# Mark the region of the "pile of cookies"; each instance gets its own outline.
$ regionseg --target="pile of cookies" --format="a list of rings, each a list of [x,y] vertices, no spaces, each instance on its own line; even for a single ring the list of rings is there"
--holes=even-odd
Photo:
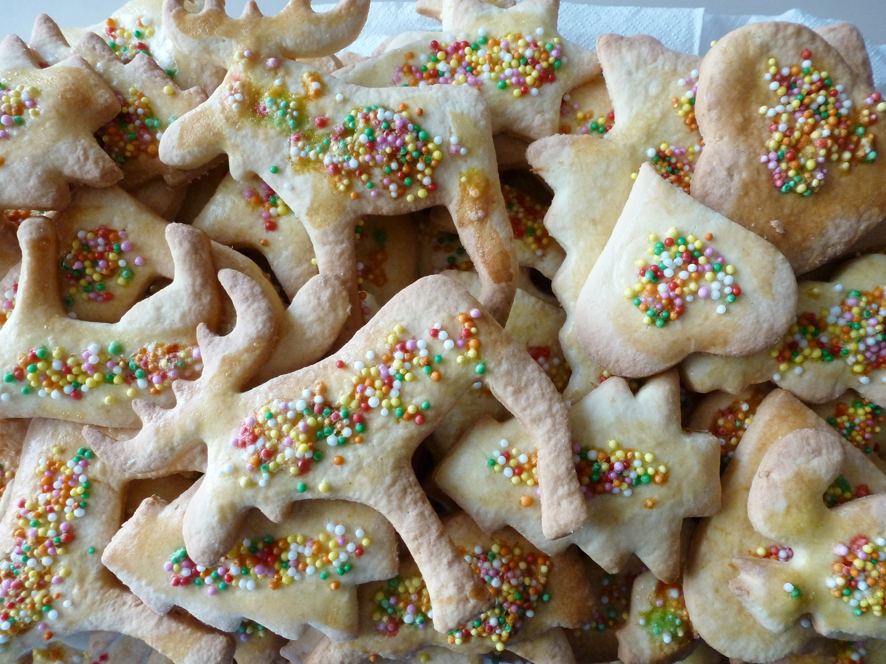
[[[224,0],[131,0],[100,25],[73,29],[38,16],[29,43],[9,34],[0,46],[0,663],[351,664],[386,661],[670,664],[676,662],[886,663],[886,156],[886,102],[875,89],[863,39],[851,25],[753,24],[727,34],[703,57],[670,51],[652,37],[607,35],[583,47],[559,36],[557,0],[418,0],[415,10],[441,22],[441,32],[396,35],[366,58],[346,50],[364,28],[370,0],[344,0],[324,14],[297,0],[268,17],[250,0],[241,18],[227,16]]]

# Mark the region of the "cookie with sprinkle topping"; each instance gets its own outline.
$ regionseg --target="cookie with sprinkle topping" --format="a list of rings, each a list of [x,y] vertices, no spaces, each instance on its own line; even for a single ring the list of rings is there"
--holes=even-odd
[[[4,607],[0,629],[0,656],[11,661],[14,657],[33,648],[83,631],[115,630],[141,640],[179,664],[231,662],[234,650],[233,638],[217,633],[191,619],[159,616],[129,592],[101,563],[102,552],[119,526],[127,477],[106,465],[101,456],[85,445],[78,424],[36,418],[31,424],[23,447],[19,475],[12,490],[10,506],[0,524],[0,550],[4,554],[0,584]],[[127,437],[133,432],[108,430],[115,440]]]
[[[9,34],[0,44],[0,209],[16,208],[54,210],[63,208],[69,201],[68,183],[100,187],[112,185],[122,177],[122,171],[94,140],[93,133],[116,116],[121,107],[113,92],[81,56],[72,56],[46,68],[40,68],[37,58],[18,37]]]
[[[86,32],[92,32],[102,38],[124,64],[130,62],[140,54],[146,54],[157,62],[159,66],[183,88],[198,87],[210,92],[216,88],[224,76],[224,68],[189,57],[173,42],[162,21],[163,0],[129,0],[101,22],[85,27],[67,27],[62,30],[64,36],[71,44],[79,41]],[[189,1],[188,7],[196,6]]]
[[[718,443],[711,434],[683,432],[680,424],[679,381],[675,371],[651,379],[634,395],[625,380],[614,376],[570,408],[569,416],[572,432],[572,461],[590,512],[589,521],[580,529],[561,540],[551,541],[540,530],[539,512],[547,504],[545,480],[537,475],[538,450],[516,420],[499,423],[485,417],[466,435],[434,472],[437,484],[488,531],[509,524],[544,551],[554,554],[574,543],[609,573],[619,573],[634,552],[660,579],[673,583],[680,575],[680,533],[685,518],[715,514],[720,503]]]
[[[629,197],[634,180],[642,164],[650,162],[660,176],[679,185],[688,184],[696,158],[703,144],[694,121],[694,100],[700,57],[669,50],[652,37],[604,35],[597,40],[597,55],[606,73],[605,82],[617,122],[601,141],[598,136],[573,134],[548,137],[534,143],[527,153],[530,164],[554,191],[554,199],[545,220],[546,228],[566,251],[566,259],[553,281],[553,289],[569,316],[561,334],[561,343],[573,372],[566,396],[575,402],[600,383],[601,369],[582,350],[576,334],[576,304],[582,287],[604,248]]]
[[[695,111],[707,145],[696,166],[693,193],[700,201],[772,242],[786,254],[797,274],[808,271],[845,252],[853,243],[886,215],[886,164],[878,155],[882,124],[878,118],[886,112],[886,102],[871,86],[869,78],[858,73],[824,37],[801,25],[774,22],[753,24],[738,29],[717,42],[703,62],[699,84],[699,102]],[[742,77],[724,76],[724,72],[740,72]]]
[[[556,627],[576,627],[589,619],[593,602],[578,552],[571,550],[551,556],[542,553],[514,531],[508,528],[489,534],[480,529],[464,512],[443,519],[446,530],[473,571],[496,597],[495,606],[443,634],[433,628],[438,612],[426,588],[426,579],[411,559],[401,561],[399,573],[394,579],[362,585],[359,590],[360,632],[358,638],[349,642],[336,643],[327,638],[320,642],[308,658],[306,664],[342,664],[361,661],[372,653],[387,658],[400,658],[430,646],[442,647],[464,655],[496,654],[508,649],[515,653]],[[532,661],[548,662],[569,661],[555,656],[556,651],[572,655],[564,633],[560,632],[547,642],[550,652],[537,651],[543,657]]]
[[[184,540],[191,558],[200,565],[210,565],[236,542],[239,524],[251,507],[258,507],[273,520],[280,520],[294,501],[310,498],[336,498],[368,504],[390,520],[418,562],[440,609],[434,628],[445,631],[485,609],[492,601],[455,552],[409,466],[414,450],[472,385],[484,382],[509,410],[522,418],[540,449],[539,477],[549,477],[550,507],[543,511],[543,530],[552,539],[566,535],[584,522],[587,512],[569,457],[566,411],[559,395],[536,362],[515,343],[460,285],[444,276],[423,278],[397,295],[339,351],[317,364],[246,389],[252,374],[265,360],[276,332],[273,314],[253,280],[225,269],[218,275],[237,308],[237,325],[229,335],[219,338],[202,325],[197,332],[205,366],[199,380],[175,383],[176,407],[169,409],[146,403],[135,404],[144,424],[140,435],[125,445],[107,448],[108,459],[135,474],[159,473],[166,464],[205,444],[209,453],[206,473],[185,514]],[[101,436],[87,430],[95,445],[104,449]],[[205,406],[210,393],[213,407]]]
[[[61,641],[52,642],[43,647],[36,647],[25,661],[17,660],[17,664],[82,664],[86,662],[94,664],[116,664],[124,662],[128,664],[170,664],[172,660],[166,657],[140,640],[115,632],[92,632],[69,639],[76,644],[74,645]],[[83,636],[88,637],[84,643]]]
[[[181,185],[198,176],[199,172],[186,172],[164,165],[159,158],[159,142],[163,134],[176,119],[205,101],[208,95],[200,88],[183,89],[147,54],[141,53],[125,65],[102,38],[89,31],[73,46],[69,45],[56,24],[47,15],[41,15],[35,23],[30,42],[30,46],[44,63],[54,64],[73,54],[82,56],[114,91],[121,109],[115,118],[98,129],[95,136],[101,147],[124,172],[124,178],[120,185],[128,189],[162,176],[171,187]]]
[[[594,361],[613,374],[629,377],[646,377],[675,365],[688,355],[701,351],[716,355],[743,356],[768,348],[789,327],[798,288],[789,262],[773,245],[701,204],[681,190],[666,183],[649,166],[644,164],[613,234],[590,273],[577,302],[575,327],[579,341]]]
[[[131,400],[138,396],[163,403],[171,402],[170,384],[181,378],[192,378],[199,374],[203,366],[195,331],[198,323],[216,324],[221,313],[221,301],[209,252],[209,240],[199,231],[177,224],[167,226],[165,235],[175,266],[175,278],[169,287],[132,307],[118,322],[112,324],[88,322],[70,318],[64,308],[55,276],[57,251],[56,230],[48,219],[37,217],[24,221],[17,232],[23,255],[14,308],[0,331],[0,364],[3,376],[0,388],[0,413],[4,417],[50,416],[86,423],[121,426],[138,424],[138,419],[131,407]]]
[[[430,90],[371,88],[350,84],[307,65],[279,56],[314,55],[357,36],[369,4],[363,0],[343,0],[336,10],[317,15],[301,4],[291,3],[273,18],[251,14],[235,21],[216,6],[190,15],[178,0],[167,5],[167,25],[181,45],[187,44],[193,57],[223,61],[229,69],[224,82],[205,103],[176,121],[160,141],[161,160],[180,167],[196,168],[227,152],[232,176],[241,181],[254,173],[263,178],[307,228],[320,274],[337,274],[346,281],[351,296],[351,320],[342,337],[343,342],[363,321],[355,275],[354,232],[358,219],[369,214],[400,214],[442,204],[450,209],[462,241],[483,280],[482,302],[504,323],[516,288],[517,266],[511,243],[512,233],[498,184],[489,115],[477,90],[444,86]],[[271,38],[267,31],[284,23],[289,29]],[[258,45],[248,41],[260,33],[267,41]],[[317,27],[335,22],[335,30],[325,32]],[[213,16],[213,30],[208,29],[206,16]]]
[[[479,0],[444,0],[439,7],[443,33],[410,33],[393,39],[386,45],[383,53],[338,71],[335,75],[347,81],[370,87],[406,86],[411,87],[468,86],[479,90],[491,111],[493,133],[505,133],[532,140],[551,135],[557,131],[561,98],[570,90],[600,75],[600,66],[594,54],[562,38],[557,29],[559,0],[527,0],[511,7],[501,8]]]
[[[568,382],[570,371],[559,345],[557,335],[565,319],[565,314],[561,308],[543,301],[521,288],[517,292],[505,330],[518,344],[523,345],[529,354],[545,372],[558,391],[562,391]],[[436,459],[442,459],[461,438],[481,417],[506,418],[508,414],[507,409],[499,403],[488,388],[481,387],[467,393],[458,404],[444,419],[443,423],[426,439],[425,444]],[[479,293],[479,280],[475,272],[448,270],[443,273],[464,285],[473,294]]]
[[[829,637],[886,638],[882,576],[886,568],[886,494],[869,495],[834,506],[815,499],[841,477],[846,461],[843,439],[834,432],[815,430],[798,430],[783,436],[765,454],[753,480],[748,497],[748,519],[762,537],[782,542],[796,553],[790,560],[782,561],[754,558],[737,558],[732,562],[741,574],[729,583],[729,588],[762,626],[775,632],[783,632],[807,616],[816,632]]]
[[[777,633],[763,627],[729,589],[729,583],[739,575],[732,561],[737,557],[752,556],[780,566],[793,558],[793,551],[787,543],[765,537],[757,532],[748,517],[748,493],[764,456],[780,438],[799,430],[826,432],[842,442],[845,454],[840,483],[849,488],[847,498],[886,491],[886,477],[859,451],[834,433],[828,424],[788,392],[777,390],[768,395],[761,404],[722,478],[723,493],[722,508],[715,516],[701,520],[690,546],[683,581],[684,598],[695,628],[706,642],[728,657],[746,661],[773,661],[798,651],[819,638],[806,621]],[[821,502],[836,505],[841,501],[831,499],[832,491],[829,487],[822,495]]]
[[[362,505],[342,502],[310,501],[302,504],[286,519],[275,524],[256,512],[247,518],[237,531],[238,542],[210,566],[198,566],[189,555],[182,539],[183,517],[199,485],[195,485],[170,504],[156,497],[147,498],[111,541],[103,555],[103,563],[152,609],[165,616],[177,605],[204,622],[225,632],[235,632],[246,618],[287,639],[298,639],[307,623],[338,640],[353,638],[357,635],[357,586],[397,574],[397,542],[392,526],[375,511]]]
[[[702,353],[688,356],[680,366],[683,379],[691,389],[702,393],[717,389],[737,393],[749,385],[770,380],[807,402],[820,404],[834,400],[851,388],[869,400],[879,404],[886,403],[886,338],[879,328],[886,316],[886,300],[884,296],[886,269],[886,255],[872,254],[849,261],[827,281],[802,281],[798,286],[798,295],[793,322],[780,338],[766,350],[741,358],[721,358]]]

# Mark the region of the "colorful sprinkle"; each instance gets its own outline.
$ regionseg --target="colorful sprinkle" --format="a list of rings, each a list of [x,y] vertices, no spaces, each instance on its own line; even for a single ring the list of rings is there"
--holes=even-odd
[[[711,233],[706,234],[703,241],[692,235],[681,237],[678,229],[671,227],[663,242],[654,234],[649,235],[651,262],[641,258],[636,261],[639,279],[635,285],[625,290],[625,298],[631,300],[644,316],[644,323],[661,328],[676,320],[684,313],[686,306],[697,298],[724,302],[716,307],[717,313],[723,314],[741,293],[740,287],[734,283],[735,268],[712,246],[704,245],[714,238]]]
[[[552,561],[541,554],[523,552],[519,545],[511,545],[497,541],[487,550],[480,546],[468,549],[459,546],[459,551],[477,575],[481,577],[495,597],[496,605],[469,623],[449,632],[447,638],[451,645],[461,645],[475,638],[489,639],[498,651],[504,650],[506,642],[520,631],[525,620],[533,617],[539,604],[551,600],[545,588]],[[433,613],[426,587],[422,578],[418,576],[411,578],[398,577],[388,582],[386,587],[375,595],[372,616],[378,631],[393,638],[404,625],[423,628],[433,620]]]
[[[3,373],[3,382],[10,386],[20,386],[20,394],[58,399],[66,397],[79,401],[92,391],[103,392],[113,387],[115,393],[125,389],[128,397],[160,394],[179,378],[194,381],[202,371],[202,362],[198,347],[185,345],[158,343],[143,347],[125,358],[122,344],[112,341],[105,349],[98,344],[91,344],[78,354],[68,354],[63,348],[57,347],[51,351],[44,347],[35,348],[21,355],[17,366]],[[12,393],[4,392],[0,396],[4,400],[11,398]],[[113,403],[114,397],[109,395],[105,397],[105,403]]]
[[[547,248],[553,241],[544,225],[544,218],[549,206],[541,204],[531,197],[509,185],[503,184],[501,190],[505,201],[507,213],[516,239],[521,240],[530,252],[539,257],[544,256]]]
[[[349,445],[362,443],[371,430],[374,417],[393,417],[399,422],[412,422],[420,427],[425,421],[425,413],[433,407],[427,400],[408,402],[401,392],[421,376],[438,383],[444,376],[441,366],[454,352],[457,365],[473,365],[476,374],[486,373],[486,365],[480,354],[481,343],[477,324],[480,312],[476,310],[458,315],[459,332],[451,335],[438,323],[428,329],[428,339],[400,338],[406,333],[402,325],[396,325],[386,337],[387,347],[383,352],[368,351],[364,360],[355,361],[350,368],[341,360],[336,368],[353,371],[349,391],[330,401],[325,383],[320,382],[312,389],[305,389],[298,399],[290,401],[275,399],[253,413],[243,421],[231,445],[242,450],[243,472],[239,480],[242,487],[267,486],[270,478],[285,469],[291,477],[299,477],[310,472],[314,464],[323,461],[326,449],[333,456]],[[222,468],[222,474],[234,473],[233,463]],[[337,465],[347,464],[347,457],[343,455]]]
[[[679,97],[673,97],[671,101],[676,114],[683,119],[684,125],[692,132],[698,131],[698,126],[695,115],[694,109],[698,87],[699,69],[693,69],[689,75],[678,80],[677,85],[687,91]]]
[[[646,485],[663,485],[669,480],[669,467],[665,463],[657,462],[655,453],[639,451],[632,448],[623,448],[618,440],[613,439],[608,442],[608,450],[573,445],[573,460],[581,487],[586,499],[605,494],[620,494],[626,497],[632,497],[635,488],[641,488]]]
[[[397,111],[378,106],[355,108],[338,120],[324,116],[309,117],[308,108],[311,101],[324,95],[323,80],[318,73],[305,73],[302,83],[303,91],[291,92],[280,78],[266,89],[258,90],[246,80],[236,80],[227,84],[223,100],[235,112],[248,115],[260,122],[288,135],[290,162],[295,171],[324,168],[337,190],[357,198],[364,190],[372,198],[383,192],[393,198],[405,197],[407,201],[425,198],[437,188],[432,175],[447,153],[443,143],[448,140],[450,156],[467,154],[467,149],[459,145],[458,136],[431,136],[412,120],[412,115],[407,104],[400,104]],[[420,117],[424,111],[418,107],[413,113]]]
[[[8,321],[14,309],[17,297],[18,283],[14,283],[12,287],[3,293],[2,298],[0,301],[0,328]]]
[[[834,597],[847,603],[853,615],[861,616],[869,612],[878,617],[884,617],[884,597],[886,589],[886,540],[881,536],[873,538],[858,534],[850,542],[848,546],[841,543],[836,546],[834,552],[836,557],[832,567],[833,574],[825,579],[825,583]]]
[[[717,411],[710,423],[708,430],[717,437],[720,444],[721,473],[725,470],[744,434],[752,423],[754,414],[765,396],[765,391],[755,388],[747,400],[738,399]]]
[[[41,92],[37,87],[20,85],[14,86],[0,81],[0,140],[10,139],[21,132],[29,121],[38,118],[40,114],[38,102]]]
[[[158,157],[159,143],[164,123],[157,117],[152,108],[150,99],[133,86],[125,96],[121,92],[114,90],[122,109],[115,118],[96,131],[96,138],[106,153],[119,164],[124,164],[137,157],[147,157],[153,159]]]
[[[667,584],[657,580],[656,586],[650,601],[651,608],[646,611],[640,612],[639,625],[643,626],[651,636],[659,637],[663,643],[677,645],[690,642],[696,637],[684,600],[682,586],[678,584]]]
[[[876,435],[881,433],[881,426],[884,420],[883,409],[876,404],[860,397],[850,402],[838,402],[835,407],[833,416],[827,419],[828,423],[842,436],[855,447],[866,454],[871,454],[878,450],[878,444],[873,440]]]
[[[847,93],[824,72],[819,71],[812,63],[810,50],[801,53],[802,63],[780,68],[775,57],[770,58],[764,76],[769,88],[779,100],[775,107],[763,106],[758,110],[769,122],[768,128],[770,137],[766,144],[767,152],[760,156],[760,162],[770,170],[773,186],[783,193],[793,193],[808,196],[819,191],[825,180],[829,163],[844,173],[849,171],[853,163],[870,163],[876,159],[875,136],[867,130],[877,123],[878,114],[886,110],[879,93],[874,93],[866,99],[866,108],[855,110]]]
[[[561,101],[560,115],[562,123],[557,133],[566,134],[572,134],[574,126],[576,134],[584,135],[590,134],[602,137],[610,131],[614,125],[614,110],[610,110],[604,115],[595,114],[592,110],[582,110],[577,102],[573,102],[568,92]]]
[[[373,233],[371,238],[362,238],[363,226],[358,224],[357,229],[357,252],[358,256],[357,271],[357,284],[362,291],[368,283],[376,287],[383,287],[388,281],[386,266],[388,255],[386,248],[387,242],[387,234],[385,230],[379,228]]]
[[[435,258],[439,255],[441,260],[434,260],[434,274],[447,269],[456,269],[462,271],[468,271],[473,270],[473,263],[464,248],[458,235],[444,231],[434,231],[426,224],[422,224],[421,230],[422,242],[429,247]]]
[[[539,365],[545,372],[554,384],[558,391],[562,392],[566,387],[571,377],[572,371],[559,346],[555,347],[547,345],[531,345],[527,347],[527,352]]]
[[[647,160],[662,178],[683,189],[686,193],[690,193],[692,177],[697,159],[702,152],[704,144],[702,140],[698,145],[682,148],[662,142],[657,148],[651,147],[647,150]],[[636,177],[636,172],[631,176]]]
[[[72,243],[69,252],[61,258],[61,266],[64,277],[69,287],[65,302],[66,307],[74,306],[78,295],[81,300],[91,300],[98,303],[109,301],[114,298],[114,294],[109,288],[114,282],[123,287],[128,286],[134,276],[133,265],[144,265],[144,259],[138,256],[131,265],[123,256],[132,250],[132,243],[128,240],[126,231],[113,229],[103,225],[93,231],[82,230],[77,233],[77,237]]]
[[[83,447],[67,462],[61,457],[62,449],[56,446],[48,458],[41,458],[34,472],[40,479],[40,494],[33,500],[20,499],[16,506],[20,518],[13,534],[14,542],[13,549],[0,563],[0,597],[2,604],[0,615],[0,644],[4,644],[16,636],[24,634],[35,628],[44,632],[44,637],[47,641],[53,637],[47,623],[56,620],[60,614],[57,606],[70,607],[70,599],[62,602],[64,581],[72,573],[64,563],[76,536],[75,520],[85,517],[90,486],[88,468],[94,452]]]
[[[137,19],[134,28],[130,29],[120,25],[116,19],[108,18],[105,22],[105,33],[108,45],[123,63],[127,63],[134,59],[141,52],[153,57],[148,42],[154,35],[155,31],[150,18],[143,16]],[[174,76],[175,71],[166,73]]]
[[[583,630],[592,629],[600,632],[617,630],[626,622],[629,616],[629,609],[633,584],[636,574],[622,572],[618,574],[607,574],[603,576],[596,594],[598,602],[598,607],[594,612],[592,622],[584,626]]]
[[[883,287],[878,287],[871,291],[852,290],[836,306],[816,312],[802,312],[782,339],[770,352],[770,356],[777,362],[779,371],[784,374],[791,370],[801,375],[806,362],[830,362],[841,360],[847,364],[850,372],[858,377],[861,384],[867,383],[871,372],[886,367],[886,334],[882,331],[886,317],[886,300]],[[835,288],[839,293],[844,288],[838,284]]]
[[[245,540],[220,559],[218,565],[209,568],[197,565],[189,558],[185,548],[181,548],[174,552],[163,569],[170,574],[170,584],[175,587],[185,586],[206,587],[208,595],[213,596],[219,591],[239,589],[251,591],[266,587],[272,590],[293,584],[315,574],[322,580],[343,576],[352,570],[352,566],[371,544],[371,538],[367,536],[362,528],[356,527],[349,533],[347,527],[341,524],[328,523],[325,531],[313,536],[298,533],[282,537],[267,536]]]
[[[828,507],[833,507],[843,504],[852,500],[870,495],[870,490],[866,484],[860,484],[853,488],[847,480],[841,475],[836,479],[826,491],[823,496],[823,500]]]
[[[787,562],[793,558],[793,549],[784,545],[774,544],[768,547],[762,546],[758,546],[754,551],[748,550],[748,556],[756,558],[767,559],[782,562]]]
[[[237,639],[241,642],[248,642],[253,637],[264,638],[269,632],[265,627],[251,620],[243,620],[236,633]]]
[[[537,95],[542,86],[556,81],[557,73],[565,62],[559,37],[555,37],[550,41],[542,39],[543,28],[535,30],[535,36],[518,32],[508,33],[501,38],[487,36],[485,29],[481,29],[474,41],[462,40],[453,42],[430,40],[427,51],[417,54],[407,51],[402,65],[394,67],[392,79],[393,84],[412,87],[434,85],[467,85],[478,88],[493,86],[503,92],[510,92],[514,98]]]
[[[278,227],[278,218],[293,214],[291,210],[282,199],[278,197],[275,191],[265,183],[261,181],[257,188],[248,188],[243,191],[243,196],[249,207],[255,210],[261,210],[260,214],[265,231],[269,232],[276,231]]]

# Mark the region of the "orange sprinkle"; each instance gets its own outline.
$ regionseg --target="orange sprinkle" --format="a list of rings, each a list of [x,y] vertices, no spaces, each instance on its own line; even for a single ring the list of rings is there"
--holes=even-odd
[[[345,461],[343,456],[338,455],[333,458],[333,463],[336,465],[343,465]]]
[[[532,505],[534,501],[532,497],[528,496],[522,496],[520,499],[520,504],[524,507],[528,507]]]
[[[644,507],[648,509],[652,509],[655,507],[656,503],[655,499],[649,498],[644,501]]]

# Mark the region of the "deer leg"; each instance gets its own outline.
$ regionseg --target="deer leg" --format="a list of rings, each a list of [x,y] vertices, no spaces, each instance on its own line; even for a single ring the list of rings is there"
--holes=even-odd
[[[337,348],[347,342],[364,323],[356,278],[356,255],[354,239],[356,218],[345,217],[338,220],[328,226],[319,228],[308,222],[305,224],[313,244],[318,268],[321,275],[330,274],[338,277],[346,289],[350,304],[350,313],[333,347]]]
[[[568,535],[578,529],[589,517],[588,509],[577,479],[572,458],[571,438],[567,408],[561,396],[536,362],[524,351],[513,344],[486,343],[484,347],[484,354],[496,348],[503,348],[498,357],[490,357],[489,366],[493,368],[486,374],[486,382],[496,398],[515,416],[537,444],[539,484],[542,492],[542,525],[545,538],[555,539]]]
[[[196,564],[210,567],[217,564],[220,558],[229,552],[241,533],[249,511],[234,503],[223,499],[218,493],[210,490],[211,485],[205,482],[194,494],[185,512],[183,524],[183,534],[188,555]]]
[[[371,505],[388,519],[402,538],[422,574],[430,596],[433,610],[433,622],[435,630],[445,633],[467,622],[492,606],[495,601],[480,579],[472,571],[456,548],[414,476],[409,472],[392,479],[382,494],[376,496]]]

